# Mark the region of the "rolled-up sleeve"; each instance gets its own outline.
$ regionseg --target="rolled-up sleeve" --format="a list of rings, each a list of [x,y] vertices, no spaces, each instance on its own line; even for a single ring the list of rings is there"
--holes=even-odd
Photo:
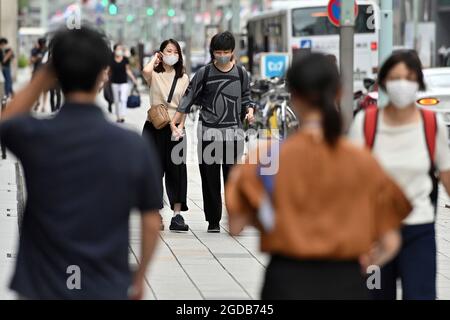
[[[249,216],[252,225],[262,230],[261,224],[258,219],[258,211],[263,200],[265,192],[264,188],[257,173],[257,165],[245,164],[234,166],[227,182],[225,192],[226,208],[230,217],[235,216]]]

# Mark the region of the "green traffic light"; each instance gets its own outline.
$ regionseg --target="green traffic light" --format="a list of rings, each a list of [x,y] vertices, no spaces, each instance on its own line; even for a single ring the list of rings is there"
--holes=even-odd
[[[176,13],[174,9],[169,9],[167,13],[168,16],[170,17],[174,17]]]
[[[147,16],[153,16],[155,11],[154,10],[154,9],[150,7],[148,8],[147,9]]]
[[[107,7],[109,3],[109,0],[102,0],[102,5],[103,7]]]
[[[109,14],[112,15],[117,15],[118,13],[118,9],[117,5],[113,4],[110,4],[109,9]]]
[[[134,21],[134,16],[130,14],[130,15],[127,16],[127,22],[131,23],[132,22]]]

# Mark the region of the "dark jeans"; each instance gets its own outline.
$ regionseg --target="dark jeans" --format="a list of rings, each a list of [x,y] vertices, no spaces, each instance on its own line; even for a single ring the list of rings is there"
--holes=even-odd
[[[244,141],[203,141],[199,140],[198,151],[199,163],[202,185],[203,202],[206,221],[213,224],[219,224],[222,217],[221,174],[221,170],[224,178],[224,184],[226,183],[231,169],[237,162],[243,154],[244,145]],[[204,155],[210,155],[213,159],[209,157]]]
[[[402,284],[402,294],[404,300],[436,300],[436,279],[437,267],[436,258],[437,254],[435,234],[435,225],[434,224],[414,225],[410,225],[402,227],[402,247],[397,257],[391,262],[381,269],[381,290],[373,290],[372,293],[375,300],[396,300],[397,296],[397,279],[400,279]]]
[[[354,261],[299,260],[281,256],[273,256],[266,272],[265,281],[262,294],[262,300],[368,300],[369,296],[365,284],[365,280],[361,273],[359,263]]]
[[[5,82],[4,85],[5,95],[10,96],[13,94],[13,83],[11,69],[10,67],[3,67],[2,70]]]
[[[153,124],[147,121],[144,126],[143,135],[149,139],[152,139],[157,150],[159,156],[161,168],[161,181],[165,176],[165,186],[172,210],[174,210],[174,205],[181,202],[181,211],[188,211],[187,200],[187,179],[186,152],[185,154],[187,144],[186,137],[179,141],[171,141],[172,133],[169,125],[160,130],[156,129]],[[182,149],[178,152],[175,152],[176,158],[176,162],[172,161],[172,153],[175,147]],[[164,196],[161,193],[161,198]]]

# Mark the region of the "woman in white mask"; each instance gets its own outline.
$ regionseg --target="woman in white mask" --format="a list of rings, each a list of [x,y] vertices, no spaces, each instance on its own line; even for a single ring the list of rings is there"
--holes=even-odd
[[[171,208],[174,212],[169,229],[172,231],[188,231],[189,227],[185,223],[182,212],[188,211],[187,202],[187,183],[186,150],[187,144],[184,130],[185,116],[177,123],[171,123],[162,128],[157,129],[149,118],[145,124],[143,134],[154,142],[160,157],[161,163],[161,182],[165,175],[165,181],[166,191],[169,199]],[[189,83],[189,78],[184,69],[183,58],[181,48],[178,42],[172,39],[163,42],[160,47],[160,51],[156,53],[149,63],[143,68],[143,75],[150,88],[150,94],[151,108],[162,105],[166,107],[170,118],[173,119],[180,102],[188,87]],[[160,228],[165,229],[162,223]]]
[[[389,101],[384,109],[369,109],[357,115],[350,133],[351,138],[357,143],[370,148],[383,167],[399,185],[413,204],[413,210],[403,223],[402,233],[403,241],[401,251],[393,262],[382,268],[381,279],[381,289],[372,291],[374,299],[391,300],[397,299],[397,280],[400,279],[402,284],[402,297],[406,300],[436,300],[436,249],[435,220],[437,204],[438,177],[449,194],[450,188],[450,153],[448,145],[448,131],[442,119],[433,112],[419,109],[416,104],[417,92],[426,89],[420,59],[414,51],[401,51],[392,55],[381,67],[378,80],[380,88],[387,94]]]

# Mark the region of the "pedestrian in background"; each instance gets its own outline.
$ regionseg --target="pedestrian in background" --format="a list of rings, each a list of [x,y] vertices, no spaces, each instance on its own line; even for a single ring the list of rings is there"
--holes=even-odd
[[[33,67],[32,72],[32,77],[34,77],[36,73],[44,63],[44,58],[47,52],[47,40],[44,38],[39,38],[34,48],[32,49],[31,54],[30,63]],[[41,109],[42,112],[45,112],[46,108],[47,98],[47,92],[43,92],[41,97],[36,103],[35,107],[35,111],[39,111],[39,107],[42,106]]]
[[[413,211],[403,222],[402,232],[403,240],[402,247],[396,259],[382,269],[382,289],[375,292],[374,298],[393,300],[397,299],[397,279],[401,279],[403,299],[432,300],[436,298],[436,245],[435,222],[437,204],[438,178],[439,176],[448,194],[450,190],[450,151],[448,145],[448,131],[442,119],[430,111],[421,110],[416,107],[417,91],[426,89],[420,59],[414,51],[402,51],[392,55],[381,68],[378,80],[380,88],[387,93],[389,100],[387,107],[380,110],[373,108],[357,115],[349,136],[357,143],[369,147],[382,166],[401,187],[413,205]]]
[[[132,72],[136,79],[140,78],[142,68],[140,63],[139,56],[136,51],[136,47],[135,49],[134,47],[130,49],[130,53],[129,62],[130,68]]]
[[[129,61],[124,55],[124,49],[122,45],[116,44],[114,47],[114,58],[111,64],[111,74],[110,78],[111,80],[114,100],[114,104],[118,123],[125,123],[125,116],[127,108],[127,102],[130,92],[130,87],[128,83],[128,76],[137,87],[137,81],[131,70],[129,65]]]
[[[399,188],[383,171],[368,151],[360,150],[341,136],[342,122],[334,102],[341,88],[339,73],[335,64],[323,54],[312,54],[295,61],[286,76],[293,105],[302,120],[301,130],[282,144],[279,154],[272,154],[272,162],[277,161],[280,169],[273,175],[264,175],[263,165],[249,163],[235,167],[226,189],[226,202],[229,215],[230,231],[237,236],[247,224],[257,226],[262,232],[262,250],[271,254],[271,261],[267,269],[262,295],[262,299],[367,299],[368,295],[363,276],[368,265],[382,265],[394,257],[400,245],[399,227],[402,220],[411,211],[411,206]]]
[[[173,231],[188,231],[189,227],[180,213],[188,211],[187,200],[187,172],[186,161],[187,141],[184,128],[186,115],[177,121],[172,122],[161,128],[156,128],[149,118],[146,122],[143,131],[144,135],[153,140],[157,147],[162,169],[161,181],[165,176],[165,185],[173,215],[169,229]],[[162,106],[167,110],[169,118],[173,119],[182,98],[186,91],[189,84],[189,78],[184,69],[183,57],[180,45],[176,40],[171,39],[163,41],[159,50],[143,70],[143,75],[150,89],[151,108]],[[174,150],[182,151],[175,154]],[[181,159],[173,159],[177,156]]]
[[[5,83],[4,84],[4,94],[8,97],[12,97],[14,93],[13,88],[13,84],[11,64],[15,57],[13,50],[8,45],[8,40],[5,38],[0,38],[0,62],[2,71],[4,78]]]
[[[176,115],[176,119],[189,113],[194,104],[201,106],[198,137],[198,152],[200,172],[202,181],[202,188],[205,217],[208,224],[208,233],[220,233],[220,222],[222,218],[221,172],[226,183],[230,169],[241,159],[244,149],[243,121],[254,122],[254,104],[251,99],[250,90],[250,82],[248,74],[245,69],[237,64],[234,58],[235,40],[231,32],[223,32],[213,37],[210,47],[210,51],[214,57],[214,61],[198,70],[190,84],[186,95],[183,99]]]
[[[57,112],[60,108],[62,104],[62,94],[61,89],[58,83],[56,83],[54,87],[49,90],[50,96],[50,105],[51,111],[52,113]],[[42,60],[42,64],[46,65],[50,62],[51,58],[50,56],[51,52],[47,51],[44,56]]]
[[[95,30],[85,27],[71,30],[63,29],[56,33],[51,43],[51,63],[39,69],[29,85],[19,92],[7,107],[0,123],[0,138],[22,163],[25,173],[27,189],[27,203],[25,208],[17,260],[11,288],[24,299],[81,299],[86,300],[139,299],[143,297],[147,267],[159,236],[159,209],[161,205],[158,163],[153,145],[136,134],[110,123],[94,102],[105,79],[105,74],[112,59],[111,51],[104,37]],[[65,104],[54,118],[39,120],[29,115],[30,108],[42,93],[55,85],[55,81],[59,82],[65,97]],[[135,207],[140,210],[142,223],[142,242],[140,263],[133,280],[129,264],[129,227],[130,211]]]

